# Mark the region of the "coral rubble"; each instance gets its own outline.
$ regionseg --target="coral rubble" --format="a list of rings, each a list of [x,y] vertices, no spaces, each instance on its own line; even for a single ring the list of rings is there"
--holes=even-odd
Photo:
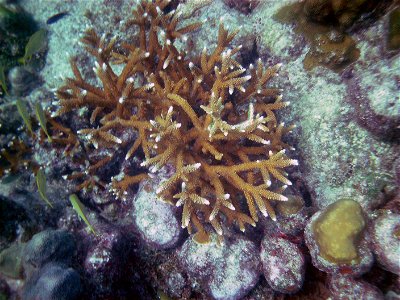
[[[280,88],[267,86],[272,77],[276,76],[280,64],[265,69],[261,61],[245,70],[234,57],[242,48],[229,46],[238,31],[228,33],[221,20],[218,33],[218,43],[213,50],[204,49],[200,55],[189,53],[178,45],[186,40],[188,33],[200,27],[200,22],[180,27],[180,10],[168,10],[169,1],[160,0],[153,2],[142,1],[134,12],[134,18],[127,22],[127,26],[138,26],[138,40],[122,43],[115,38],[109,41],[104,37],[99,37],[94,30],[88,30],[82,40],[88,53],[96,59],[93,70],[100,85],[94,84],[84,78],[75,60],[71,61],[74,78],[68,78],[65,84],[57,92],[61,107],[54,115],[59,116],[85,108],[90,112],[90,126],[79,129],[78,133],[90,157],[80,170],[71,175],[70,179],[80,179],[78,189],[107,187],[119,197],[124,199],[128,188],[168,166],[175,171],[156,189],[160,198],[177,206],[183,206],[182,227],[188,227],[189,232],[197,232],[195,239],[200,242],[208,241],[207,224],[222,236],[221,222],[236,223],[243,232],[246,224],[254,225],[258,220],[258,209],[265,216],[276,218],[272,202],[288,200],[282,193],[286,186],[291,184],[285,171],[288,166],[297,165],[297,161],[288,157],[285,152],[292,148],[282,140],[282,136],[294,128],[277,121],[276,112],[289,104],[282,100]],[[151,173],[123,169],[118,173],[110,171],[103,172],[104,168],[121,165],[121,156],[130,161],[140,156],[142,152],[145,158],[140,167],[148,167]]]

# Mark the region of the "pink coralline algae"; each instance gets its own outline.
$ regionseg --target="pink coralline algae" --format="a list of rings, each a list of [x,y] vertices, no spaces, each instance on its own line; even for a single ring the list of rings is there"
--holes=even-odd
[[[112,227],[108,228],[103,225],[100,229],[98,225],[98,235],[89,243],[85,260],[84,261],[84,269],[89,280],[88,284],[96,291],[96,297],[106,298],[112,296],[117,298],[120,292],[118,288],[125,280],[131,276],[130,271],[131,271],[130,264],[135,261],[132,249],[132,241],[126,232],[117,227]],[[120,270],[126,270],[123,272]]]
[[[330,289],[332,299],[339,300],[383,300],[384,298],[382,292],[376,287],[362,280],[353,279],[353,278],[345,276],[333,276],[328,279],[329,291]]]
[[[176,211],[176,207],[164,202],[160,201],[154,189],[157,183],[148,181],[141,184],[139,190],[133,203],[134,211],[133,216],[135,225],[145,243],[150,246],[157,249],[164,249],[176,246],[182,233],[182,229],[179,222]]]
[[[186,270],[193,285],[198,282],[209,292],[210,299],[229,300],[241,299],[255,286],[259,278],[259,251],[253,242],[239,237],[232,240],[227,240],[221,245],[217,245],[217,240],[216,235],[211,235],[212,242],[208,244],[198,244],[192,239],[188,239],[183,245],[178,254],[182,267]]]
[[[294,293],[301,289],[304,280],[305,270],[305,259],[302,252],[297,245],[289,241],[279,237],[265,236],[261,244],[261,253],[260,255],[263,267],[264,275],[268,283],[273,289],[282,293]]]
[[[386,211],[373,222],[372,230],[371,234],[372,238],[372,248],[375,254],[378,261],[383,268],[395,274],[400,275],[400,215]]]

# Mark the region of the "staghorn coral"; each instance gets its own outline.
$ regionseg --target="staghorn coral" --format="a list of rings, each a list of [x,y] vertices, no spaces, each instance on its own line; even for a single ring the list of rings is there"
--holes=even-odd
[[[277,75],[280,64],[265,69],[261,61],[245,70],[235,58],[241,47],[229,47],[237,32],[228,33],[221,20],[219,27],[217,47],[210,52],[205,48],[200,55],[188,53],[175,45],[185,41],[187,33],[200,28],[200,23],[179,27],[181,19],[180,7],[167,13],[169,1],[158,0],[154,2],[141,1],[126,26],[138,26],[138,38],[128,43],[118,41],[114,38],[107,42],[104,36],[100,37],[92,30],[88,30],[82,40],[88,53],[95,58],[94,72],[100,85],[91,84],[83,77],[75,59],[71,60],[74,78],[68,78],[65,84],[57,92],[61,107],[54,115],[59,116],[86,107],[90,113],[90,127],[79,129],[78,134],[84,142],[89,158],[81,170],[70,175],[69,179],[79,179],[77,189],[107,187],[120,198],[124,198],[129,188],[167,166],[175,171],[156,189],[160,198],[174,205],[183,207],[182,218],[182,227],[188,227],[189,232],[196,231],[195,240],[199,242],[208,242],[207,223],[221,236],[223,232],[221,222],[236,223],[243,232],[246,224],[255,225],[258,220],[258,209],[264,215],[276,219],[272,202],[288,200],[282,193],[287,185],[291,185],[284,168],[298,164],[296,160],[286,157],[285,151],[292,148],[282,141],[282,136],[295,127],[278,123],[275,113],[289,104],[282,101],[281,89],[266,86],[271,78]],[[136,173],[122,168],[120,173],[100,178],[97,174],[108,164],[120,164],[121,152],[127,161],[144,154],[144,159],[140,166],[149,168],[149,173]],[[115,65],[120,65],[121,71],[117,73]]]

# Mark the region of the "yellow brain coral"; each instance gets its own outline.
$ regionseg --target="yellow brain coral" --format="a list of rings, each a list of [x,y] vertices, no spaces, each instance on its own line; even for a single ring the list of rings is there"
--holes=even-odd
[[[361,206],[356,201],[349,199],[341,199],[327,207],[326,211],[318,218],[313,226],[313,231],[315,235],[315,239],[318,245],[320,251],[320,255],[332,263],[346,263],[348,264],[360,260],[357,248],[358,246],[360,236],[362,233],[365,226],[365,222]]]
[[[116,39],[107,42],[92,30],[88,31],[82,40],[87,50],[96,59],[94,71],[101,85],[97,86],[86,82],[73,59],[72,64],[74,78],[69,78],[57,93],[61,106],[56,116],[85,107],[91,112],[91,127],[77,131],[88,147],[104,149],[102,156],[97,153],[90,162],[86,172],[76,173],[69,178],[80,179],[79,190],[96,185],[105,186],[96,176],[97,170],[120,156],[122,148],[126,161],[137,157],[139,149],[144,154],[143,167],[147,167],[150,173],[156,173],[166,165],[173,167],[174,173],[158,187],[157,192],[161,198],[177,206],[183,206],[182,226],[197,232],[195,237],[199,242],[207,239],[207,223],[219,234],[223,233],[221,222],[235,223],[244,231],[246,223],[254,226],[258,219],[258,209],[265,216],[276,218],[271,201],[284,201],[288,199],[282,193],[289,181],[284,169],[298,162],[287,157],[284,150],[292,148],[282,141],[282,136],[293,128],[277,122],[275,112],[289,104],[283,101],[279,89],[266,86],[271,78],[277,74],[280,65],[265,69],[261,61],[247,69],[241,66],[235,57],[242,47],[229,47],[237,32],[229,33],[221,22],[219,28],[217,46],[211,51],[204,49],[199,56],[179,49],[175,45],[176,39],[185,39],[188,33],[200,27],[199,22],[179,28],[180,14],[179,9],[164,13],[169,1],[158,0],[153,3],[143,0],[134,11],[129,26],[138,26],[138,35],[136,40],[116,46]],[[123,171],[110,179],[110,190],[123,198],[128,188],[146,178],[147,174],[130,174]],[[111,64],[120,64],[123,71],[115,72]]]

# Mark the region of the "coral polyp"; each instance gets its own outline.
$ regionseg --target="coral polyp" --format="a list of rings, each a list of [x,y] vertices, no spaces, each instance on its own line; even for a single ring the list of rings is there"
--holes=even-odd
[[[87,173],[75,174],[71,178],[80,178],[78,189],[107,185],[117,196],[124,198],[129,188],[150,176],[155,176],[163,168],[168,167],[174,172],[162,181],[156,191],[160,198],[174,205],[183,207],[182,218],[182,227],[188,227],[189,232],[197,232],[195,238],[199,241],[206,241],[208,228],[213,228],[218,234],[223,235],[223,222],[236,223],[243,232],[246,224],[256,225],[259,210],[263,215],[276,219],[273,202],[288,200],[283,194],[285,187],[291,184],[285,171],[288,166],[297,165],[297,161],[288,157],[285,150],[293,149],[282,140],[283,135],[295,128],[277,122],[276,112],[289,104],[282,100],[280,88],[270,86],[271,78],[277,75],[280,64],[265,69],[261,60],[245,69],[235,58],[241,47],[230,45],[238,31],[228,32],[221,21],[219,26],[217,46],[212,50],[205,49],[199,54],[187,52],[182,45],[188,33],[199,28],[201,24],[197,23],[179,27],[181,19],[179,9],[167,12],[168,1],[163,0],[152,3],[143,0],[133,13],[134,17],[127,26],[139,27],[137,38],[130,43],[120,43],[115,38],[108,41],[91,30],[87,31],[82,40],[88,53],[95,58],[94,72],[100,85],[95,85],[84,78],[75,60],[71,61],[74,77],[67,79],[65,85],[58,90],[57,95],[60,100],[60,108],[55,115],[62,115],[86,107],[90,113],[90,127],[79,129],[78,134],[86,148],[98,149],[85,167]],[[120,161],[121,154],[127,160],[142,159],[141,166],[149,169],[149,173],[130,174],[123,169],[104,184],[95,173],[105,165]]]

